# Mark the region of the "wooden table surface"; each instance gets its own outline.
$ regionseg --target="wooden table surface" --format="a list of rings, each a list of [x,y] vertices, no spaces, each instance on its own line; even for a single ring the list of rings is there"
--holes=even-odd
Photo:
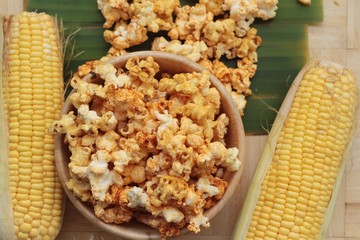
[[[360,9],[360,0],[324,0],[324,19],[323,23],[309,26],[309,38],[310,56],[322,59],[335,61],[348,67],[354,71],[360,82],[360,17],[358,16]],[[337,205],[327,235],[327,240],[351,240],[360,239],[360,134],[356,134],[351,153],[351,158],[347,165],[346,172],[337,201]],[[118,240],[123,239],[104,232],[100,229],[95,227],[80,215],[68,200],[61,231],[57,239],[90,240]],[[199,240],[209,240],[230,239],[235,221],[245,192],[239,190],[233,197],[229,205],[218,215],[211,222],[211,227],[202,231],[199,235],[188,234],[175,239],[184,240],[196,239]],[[256,165],[263,146],[267,136],[246,136],[247,152],[247,161],[251,163],[251,168],[244,173],[239,189],[243,189],[247,186]],[[21,0],[0,0],[0,15],[7,14],[20,12],[23,5]]]

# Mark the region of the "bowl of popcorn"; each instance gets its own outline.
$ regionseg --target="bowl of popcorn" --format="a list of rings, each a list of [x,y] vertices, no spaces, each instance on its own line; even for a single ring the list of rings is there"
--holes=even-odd
[[[89,221],[107,231],[119,236],[135,239],[155,239],[176,236],[183,232],[200,232],[202,228],[209,227],[211,220],[226,204],[235,190],[242,191],[238,187],[244,163],[245,140],[242,120],[235,104],[225,88],[215,77],[199,65],[183,57],[168,53],[152,51],[140,51],[126,54],[106,62],[98,62],[87,75],[75,74],[70,83],[73,88],[63,107],[61,118],[53,123],[51,130],[55,135],[55,154],[57,170],[65,191],[72,203]]]

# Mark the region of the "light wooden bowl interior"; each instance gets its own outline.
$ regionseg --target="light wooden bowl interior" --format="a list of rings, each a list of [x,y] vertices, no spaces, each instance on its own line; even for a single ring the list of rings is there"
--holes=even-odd
[[[104,230],[119,236],[126,237],[132,239],[155,239],[160,238],[158,231],[144,224],[140,223],[135,220],[128,223],[118,225],[105,223],[95,216],[92,206],[83,202],[78,198],[66,187],[66,183],[70,178],[68,166],[69,162],[70,152],[67,145],[64,144],[64,135],[57,134],[55,137],[55,151],[56,167],[63,187],[68,197],[81,214],[92,223]],[[235,172],[225,172],[224,179],[229,180],[229,185],[222,199],[216,205],[209,209],[203,213],[211,220],[226,204],[233,194],[235,190],[241,191],[238,186],[245,163],[245,135],[242,120],[232,99],[218,79],[211,75],[211,82],[212,86],[216,87],[220,93],[221,97],[221,110],[226,113],[230,120],[228,128],[228,132],[225,139],[227,147],[239,147],[239,154],[238,156],[242,163],[241,168]],[[202,71],[204,68],[186,58],[167,53],[152,51],[140,51],[131,53],[115,58],[110,61],[116,68],[124,67],[126,62],[129,58],[136,57],[143,59],[149,56],[153,57],[160,67],[160,71],[175,74],[175,73],[198,72]],[[62,110],[62,115],[75,110],[67,97]],[[90,80],[91,73],[84,77]],[[182,232],[186,232],[186,227]]]

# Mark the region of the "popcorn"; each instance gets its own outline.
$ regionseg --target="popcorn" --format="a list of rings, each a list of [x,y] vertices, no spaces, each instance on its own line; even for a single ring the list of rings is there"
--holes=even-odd
[[[185,40],[187,38],[193,36],[195,40],[200,40],[201,32],[202,29],[205,24],[213,20],[213,14],[206,11],[206,6],[202,4],[196,4],[195,6],[191,6],[187,5],[180,7],[176,9],[176,16],[175,25],[168,33],[169,37],[174,40],[175,39]]]
[[[109,170],[106,165],[106,169],[101,169],[101,166],[98,166],[99,169],[104,171],[101,173],[97,173],[97,168],[93,166],[92,171],[89,165],[89,171],[88,176],[91,187],[91,191],[93,196],[97,200],[103,201],[107,192],[109,188],[113,183],[112,176]],[[99,160],[99,163],[93,163],[96,164],[103,164],[103,162]]]
[[[115,75],[116,73],[116,69],[110,64],[101,64],[96,67],[95,72],[99,74],[101,78],[105,80],[105,85],[111,85],[111,84],[115,86],[115,88],[123,87],[125,85],[129,85],[130,83],[130,77],[125,74],[121,74],[117,76]]]
[[[159,230],[160,233],[162,237],[163,240],[167,237],[176,236],[180,234],[180,230],[179,229],[183,228],[186,223],[184,219],[178,223],[168,223],[163,217],[155,216],[154,216],[150,214],[145,214],[141,213],[135,216],[137,220],[154,228]]]
[[[223,8],[224,2],[224,0],[199,0],[200,5],[201,4],[204,4],[206,7],[207,12],[211,12],[214,16],[218,16],[219,15],[224,14]]]
[[[80,73],[76,74],[72,81],[75,91],[71,98],[77,110],[64,115],[52,125],[51,132],[64,134],[71,153],[69,166],[70,180],[67,184],[68,188],[83,201],[91,203],[97,216],[103,221],[109,223],[117,223],[128,222],[134,217],[140,221],[158,229],[162,237],[178,235],[181,229],[187,224],[189,230],[199,232],[201,226],[205,227],[209,225],[207,218],[202,215],[205,209],[212,206],[221,199],[227,187],[227,182],[215,176],[222,170],[236,171],[240,166],[237,148],[226,148],[224,139],[229,121],[225,113],[220,114],[221,95],[210,83],[210,73],[206,71],[197,73],[163,74],[158,80],[159,66],[152,57],[142,60],[135,58],[129,59],[123,69],[116,69],[113,65],[101,62],[95,66],[93,72],[97,77],[93,83],[85,82]]]
[[[169,207],[162,210],[162,214],[166,222],[173,223],[171,222],[177,223],[181,222],[184,218],[184,214],[182,212],[175,208],[174,208]]]
[[[242,40],[241,38],[235,36],[235,27],[236,25],[234,19],[224,19],[222,20],[216,20],[215,22],[211,22],[206,25],[203,30],[204,34],[204,40],[207,44],[209,46],[209,50],[207,54],[209,58],[213,57],[219,60],[221,56],[225,54],[228,59],[236,58],[236,50],[240,47]]]
[[[160,51],[172,53],[186,57],[195,62],[197,62],[205,55],[208,50],[208,48],[204,41],[195,41],[194,43],[188,44],[186,42],[183,44],[178,40],[174,40],[168,41],[163,37],[158,37],[156,38],[155,38],[152,44],[152,50],[156,51]]]
[[[110,28],[113,24],[121,19],[125,20],[129,19],[130,16],[128,14],[129,8],[129,4],[127,0],[97,0],[98,9],[99,9],[105,18],[106,21],[103,26],[105,28]]]
[[[212,73],[223,83],[231,83],[230,93],[236,102],[240,114],[243,115],[246,104],[246,97],[251,94],[250,85],[250,80],[256,72],[258,59],[257,50],[262,40],[257,34],[257,29],[250,27],[256,19],[268,20],[276,16],[278,0],[200,0],[194,5],[180,5],[180,0],[163,0],[159,1],[147,0],[137,0],[130,2],[119,0],[98,0],[98,7],[106,19],[104,29],[115,24],[114,30],[105,30],[104,37],[112,46],[102,61],[125,54],[128,48],[142,43],[148,40],[147,32],[167,31],[169,40],[162,36],[154,38],[151,46],[152,50],[172,53],[183,56],[202,65]],[[155,93],[154,82],[146,84],[139,84],[137,80],[132,80],[133,86],[141,87],[141,93],[153,97]],[[81,96],[73,96],[73,103],[77,99],[76,106],[89,102],[90,96],[78,93]],[[220,61],[224,57],[237,60],[237,68],[230,68]],[[172,103],[175,108],[171,113],[178,112],[182,102],[177,99]],[[119,81],[119,85],[128,84],[128,79],[114,80]],[[79,75],[83,74],[89,68],[85,66]],[[89,64],[97,65],[100,61],[95,61]]]
[[[106,56],[99,61],[89,62],[79,67],[71,82],[76,92],[70,96],[71,103],[79,110],[77,116],[72,113],[53,124],[52,132],[65,133],[65,143],[69,144],[72,155],[70,166],[72,179],[68,184],[75,194],[84,200],[93,203],[97,217],[106,222],[125,222],[134,217],[139,221],[159,230],[162,238],[179,235],[181,229],[186,225],[190,231],[199,232],[201,227],[209,227],[208,218],[203,215],[204,210],[213,206],[222,198],[228,183],[222,179],[225,170],[234,172],[241,167],[241,162],[237,159],[238,149],[226,147],[225,137],[230,119],[224,114],[220,114],[220,96],[218,91],[210,85],[209,77],[211,73],[220,80],[234,101],[240,114],[243,115],[247,102],[246,97],[251,95],[251,81],[257,69],[258,58],[257,49],[263,40],[257,35],[257,29],[250,27],[257,17],[265,21],[276,16],[278,0],[200,0],[193,6],[185,5],[181,6],[179,0],[136,0],[132,1],[116,0],[98,0],[98,7],[106,19],[104,39],[112,45]],[[116,69],[110,64],[104,64],[108,59],[128,53],[129,48],[143,43],[148,40],[148,32],[158,32],[167,31],[167,37],[156,37],[152,43],[151,50],[173,53],[183,56],[201,65],[208,70],[201,73],[175,74],[162,73],[158,76],[160,66],[151,58],[141,60],[134,58],[127,62],[124,69]],[[113,185],[100,186],[107,190],[104,202],[96,200],[89,192],[92,186],[89,182],[89,166],[97,151],[108,151],[107,167],[112,177]],[[235,59],[236,67],[232,68],[225,65],[222,58]],[[94,82],[86,82],[81,79],[88,73],[92,73]],[[103,192],[97,192],[97,198],[103,198]],[[94,83],[100,79],[104,80],[104,84]],[[125,215],[121,217],[114,216],[115,212]]]
[[[219,141],[223,141],[227,132],[227,127],[229,123],[229,118],[225,115],[227,114],[221,114],[217,119],[214,128],[214,140]],[[222,142],[223,144],[225,143],[223,142]]]
[[[104,39],[109,43],[115,48],[119,50],[123,50],[132,46],[134,46],[144,42],[148,39],[147,32],[146,28],[135,21],[131,21],[128,25],[125,21],[121,21],[117,23],[116,24],[114,30],[105,30],[104,35]]]
[[[277,8],[278,0],[224,0],[224,4],[223,6],[224,10],[230,11],[230,18],[235,20],[237,25],[236,34],[240,37],[244,36],[250,28],[250,25],[254,22],[255,18],[260,18],[264,20],[267,20],[275,17]]]
[[[199,214],[190,218],[189,223],[188,230],[192,231],[196,233],[197,233],[201,230],[200,229],[201,226],[206,228],[210,226],[209,219],[202,214]]]
[[[201,177],[203,178],[199,178],[195,185],[197,190],[199,190],[203,192],[202,197],[203,198],[211,197],[216,195],[220,192],[219,191],[216,187],[211,185],[209,180],[207,178]]]
[[[118,143],[117,145],[117,140],[118,140],[120,136],[113,130],[112,130],[105,132],[105,134],[101,135],[96,139],[95,144],[98,150],[105,150],[109,152],[111,152],[117,149]]]
[[[99,201],[94,205],[94,209],[95,215],[105,222],[107,223],[111,223],[120,224],[125,222],[129,222],[132,218],[133,212],[130,208],[120,205],[114,206],[110,206],[110,207],[104,202]]]
[[[172,14],[176,7],[180,6],[179,0],[163,0],[159,1],[143,0],[135,0],[130,6],[130,13],[134,18],[139,25],[146,27],[148,31],[153,32],[157,32],[161,30],[170,30],[173,24],[172,19]]]
[[[141,187],[132,187],[128,192],[128,197],[129,203],[126,205],[131,208],[135,208],[139,206],[144,208],[145,207],[146,207],[148,200],[148,196]]]

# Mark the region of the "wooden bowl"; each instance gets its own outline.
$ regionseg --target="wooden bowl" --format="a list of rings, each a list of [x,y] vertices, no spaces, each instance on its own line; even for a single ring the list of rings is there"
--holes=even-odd
[[[157,230],[150,227],[135,220],[127,223],[117,225],[105,223],[94,215],[93,207],[83,202],[77,197],[66,187],[66,182],[70,180],[69,168],[68,168],[70,153],[68,145],[64,144],[64,136],[60,134],[56,134],[55,139],[55,153],[56,167],[63,187],[68,197],[81,214],[93,224],[100,227],[104,230],[116,235],[133,239],[159,239],[160,235]],[[229,185],[222,199],[214,206],[204,212],[204,215],[211,219],[226,205],[235,190],[241,191],[238,188],[240,179],[245,161],[245,135],[242,120],[232,99],[224,87],[215,76],[211,75],[211,84],[218,89],[221,96],[221,110],[226,113],[230,120],[228,128],[228,132],[225,139],[227,147],[237,147],[239,150],[239,158],[242,164],[239,170],[235,172],[229,172],[225,171],[224,178],[229,181]],[[109,61],[117,68],[124,67],[128,59],[134,57],[138,57],[144,59],[149,56],[153,57],[155,61],[159,64],[161,72],[176,73],[199,72],[205,69],[184,57],[168,53],[152,51],[141,51],[127,54],[113,59]],[[68,97],[62,109],[62,114],[65,114],[76,109],[70,102]],[[92,74],[88,74],[85,78],[90,79]],[[181,232],[187,232],[186,227]],[[73,94],[74,90],[69,94]]]

